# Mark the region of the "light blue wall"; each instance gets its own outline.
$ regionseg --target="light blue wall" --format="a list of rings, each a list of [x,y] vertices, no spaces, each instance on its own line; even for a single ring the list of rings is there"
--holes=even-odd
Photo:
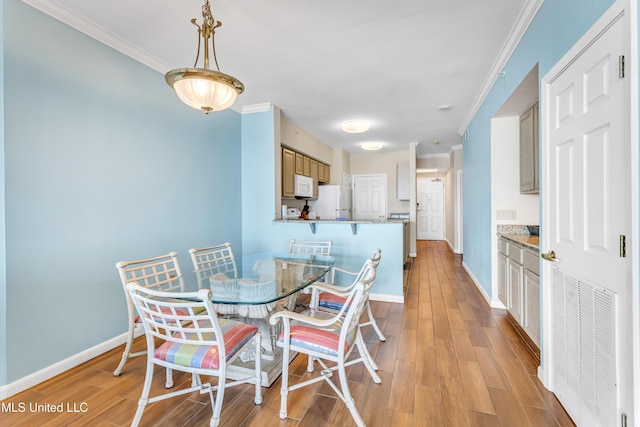
[[[241,246],[242,229],[238,216],[241,210],[240,115],[230,110],[207,116],[183,105],[157,72],[64,25],[17,0],[5,0],[2,19],[4,80],[4,174],[0,174],[6,182],[6,291],[3,278],[4,262],[0,261],[0,303],[6,303],[6,316],[0,324],[0,338],[7,357],[0,353],[0,385],[7,384],[121,334],[126,331],[125,298],[114,266],[117,261],[155,256],[176,250],[186,274],[191,270],[187,249],[228,240]],[[0,259],[4,248],[0,226]],[[192,276],[187,274],[189,286],[196,286]]]
[[[492,238],[491,221],[492,210],[490,202],[491,180],[491,144],[490,121],[497,111],[535,65],[539,62],[539,77],[544,76],[550,69],[579,39],[614,2],[610,0],[591,0],[587,2],[579,0],[546,0],[523,38],[504,69],[505,73],[504,78],[499,78],[478,111],[468,128],[468,138],[463,143],[465,175],[463,194],[464,200],[463,208],[464,262],[486,292],[491,295],[492,282],[491,269],[492,255],[490,251]]]
[[[274,141],[275,135],[275,114],[279,114],[279,109],[271,107],[269,111],[246,114],[242,115],[242,196],[243,252],[247,254],[261,252],[273,249],[270,231],[275,210],[275,174],[274,170],[275,160],[275,146],[280,144]]]
[[[4,184],[4,101],[4,85],[0,85],[0,117],[0,221],[0,386],[7,383],[7,339],[6,280],[6,262],[4,214],[5,209]],[[0,30],[0,81],[4,81],[4,29]],[[0,22],[3,22],[4,10],[0,2]]]
[[[291,239],[306,240],[333,240],[332,254],[336,256],[336,265],[353,270],[358,270],[366,258],[371,256],[377,247],[382,249],[382,261],[377,271],[377,277],[372,293],[402,298],[403,256],[402,235],[403,237],[402,223],[386,224],[358,225],[357,235],[352,235],[350,224],[322,224],[318,226],[314,235],[307,223],[274,223],[275,213],[275,156],[280,154],[280,141],[275,141],[275,124],[280,110],[272,109],[266,112],[245,114],[242,119],[242,153],[243,207],[242,211],[243,227],[243,253],[248,254],[272,250],[287,251]]]

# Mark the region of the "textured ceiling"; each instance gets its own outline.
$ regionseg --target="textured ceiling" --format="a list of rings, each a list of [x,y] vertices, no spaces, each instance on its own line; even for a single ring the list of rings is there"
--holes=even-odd
[[[241,80],[247,88],[232,107],[238,111],[253,104],[272,103],[280,107],[286,117],[326,144],[353,152],[360,151],[360,142],[383,141],[385,151],[406,150],[409,143],[418,142],[418,155],[448,152],[450,147],[461,143],[460,130],[487,82],[504,47],[527,4],[527,0],[273,0],[215,0],[210,3],[214,17],[224,23],[216,32],[216,47],[220,70]],[[158,79],[169,69],[194,66],[197,43],[197,30],[189,21],[194,18],[201,22],[202,0],[113,0],[102,2],[79,0],[23,0],[47,13],[95,37],[159,71]],[[368,118],[372,123],[371,130],[362,134],[346,134],[340,130],[341,121],[353,118]]]

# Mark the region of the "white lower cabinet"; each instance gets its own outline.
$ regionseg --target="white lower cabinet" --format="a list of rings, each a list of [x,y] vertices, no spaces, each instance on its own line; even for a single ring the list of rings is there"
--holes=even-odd
[[[510,258],[508,263],[509,277],[509,285],[508,287],[509,291],[507,308],[515,320],[520,324],[522,324],[522,319],[523,295],[522,291],[523,287],[523,266],[511,259]]]
[[[536,345],[539,347],[540,337],[540,283],[539,276],[527,269],[524,269],[524,279],[523,283],[524,289],[524,298],[527,302],[527,304],[524,308],[524,317],[522,323],[523,328]]]
[[[508,259],[506,254],[500,253],[498,255],[498,298],[506,307],[508,304],[507,297],[508,299],[508,291],[507,287],[508,283]]]
[[[510,242],[500,237],[498,246],[499,250],[498,257],[498,298],[506,307],[513,318],[521,327],[535,345],[539,347],[540,337],[540,304],[539,259],[538,254],[532,250]]]

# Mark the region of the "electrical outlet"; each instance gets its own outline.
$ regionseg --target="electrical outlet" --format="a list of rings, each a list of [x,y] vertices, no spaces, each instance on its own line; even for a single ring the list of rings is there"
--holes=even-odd
[[[517,215],[516,214],[516,210],[497,210],[496,213],[496,219],[499,220],[515,220]]]

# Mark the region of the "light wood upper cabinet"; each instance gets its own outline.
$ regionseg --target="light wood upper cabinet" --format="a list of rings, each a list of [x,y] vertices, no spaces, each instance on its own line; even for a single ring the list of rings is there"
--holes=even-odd
[[[304,174],[304,158],[305,156],[300,153],[295,152],[291,151],[295,154],[295,174],[302,175]]]
[[[307,176],[313,178],[313,197],[317,197],[318,192],[317,189],[319,183],[326,183],[330,182],[330,166],[324,163],[288,148],[282,147],[282,198],[291,198],[295,197],[295,174]]]
[[[539,163],[539,159],[538,110],[538,103],[537,103],[521,115],[520,120],[520,192],[527,194],[535,194],[539,193],[539,179],[538,175]]]
[[[319,164],[318,160],[310,159],[310,176],[313,180],[313,198],[317,198],[318,194],[319,170]]]
[[[303,165],[304,163],[303,175],[309,177],[311,176],[311,158],[307,157],[308,156],[303,156]]]
[[[298,154],[293,151],[282,147],[282,198],[293,198],[295,195],[295,181],[294,177],[296,170],[296,154]]]

